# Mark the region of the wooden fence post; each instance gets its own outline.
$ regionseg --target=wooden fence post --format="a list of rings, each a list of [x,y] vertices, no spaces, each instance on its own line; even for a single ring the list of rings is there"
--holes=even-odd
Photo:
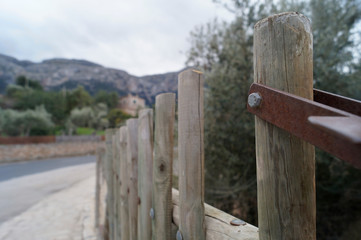
[[[171,236],[172,230],[172,174],[173,166],[172,168],[173,158],[173,137],[175,114],[175,94],[171,93],[167,93],[156,96],[155,115],[155,130],[154,151],[153,174],[153,199],[152,203],[154,216],[152,223],[152,228],[153,240],[169,240],[175,238]]]
[[[127,132],[128,130],[126,126],[124,126],[120,128],[120,207],[121,205],[120,212],[120,224],[121,228],[120,232],[121,234],[121,238],[119,239],[129,239],[129,215],[128,194],[129,185],[128,180],[129,180],[128,173],[129,170],[127,164],[127,150],[128,146],[127,137]]]
[[[128,195],[129,213],[129,224],[130,230],[129,232],[130,236],[130,240],[138,240],[137,234],[138,214],[138,119],[130,119],[126,121],[127,129],[128,127],[127,138],[128,145],[127,156],[127,162],[129,177],[129,191]]]
[[[313,146],[257,117],[255,122],[256,136],[257,173],[258,197],[258,218],[260,239],[316,239],[315,196],[315,155]],[[309,99],[313,99],[313,46],[311,29],[309,20],[302,15],[294,12],[274,15],[260,21],[255,25],[254,36],[254,72],[255,82],[275,88]],[[289,116],[289,121],[292,121],[292,116]]]
[[[205,227],[204,204],[204,166],[203,123],[204,119],[203,110],[203,76],[200,72],[190,69],[179,74],[178,89],[178,141],[179,183],[180,205],[180,215],[179,234],[182,234],[183,239],[190,240],[190,239],[205,240]]]
[[[112,164],[113,160],[112,143],[113,129],[107,129],[106,132],[106,167],[107,177],[106,175],[107,182],[107,186],[108,190],[107,195],[107,213],[108,229],[107,236],[111,239],[114,235],[114,212],[112,208],[114,199],[114,195],[112,190],[113,188],[113,171]]]
[[[138,239],[146,240],[150,240],[152,237],[152,228],[151,219],[149,214],[152,206],[152,178],[153,156],[153,109],[143,109],[139,112],[138,129],[138,193],[140,200],[140,204],[138,210]]]
[[[96,150],[96,183],[95,202],[95,228],[98,229],[99,229],[100,225],[100,218],[101,200],[101,183],[102,181],[101,176],[102,166],[102,151],[101,147],[97,147]]]
[[[120,238],[119,213],[120,204],[119,203],[120,188],[119,184],[120,168],[120,130],[118,129],[114,129],[113,134],[112,141],[112,145],[113,167],[113,190],[112,188],[114,198],[113,202],[114,220],[114,239],[118,239]]]

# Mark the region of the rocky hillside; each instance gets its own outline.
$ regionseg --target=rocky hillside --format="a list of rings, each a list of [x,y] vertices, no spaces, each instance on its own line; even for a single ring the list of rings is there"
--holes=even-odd
[[[24,75],[29,78],[39,81],[45,89],[52,90],[58,90],[63,88],[72,89],[80,85],[84,86],[90,93],[94,94],[100,89],[112,91],[116,90],[121,95],[129,93],[138,94],[140,97],[145,98],[148,104],[152,104],[156,95],[163,92],[177,92],[177,76],[180,71],[154,75],[139,77],[131,75],[122,70],[107,68],[102,66],[85,60],[63,59],[55,59],[45,60],[39,63],[35,63],[30,61],[21,61],[14,58],[0,54],[0,93],[4,92],[8,84],[14,83],[16,77],[20,75]]]

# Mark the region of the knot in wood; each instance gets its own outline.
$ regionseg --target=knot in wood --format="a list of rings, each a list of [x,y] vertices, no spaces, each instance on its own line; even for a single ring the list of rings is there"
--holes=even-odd
[[[159,166],[159,169],[162,173],[165,169],[165,166],[162,162]]]

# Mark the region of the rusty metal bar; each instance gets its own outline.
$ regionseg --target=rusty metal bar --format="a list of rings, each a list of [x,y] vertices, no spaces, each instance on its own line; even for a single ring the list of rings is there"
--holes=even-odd
[[[328,102],[331,106],[337,106],[341,108],[339,109],[306,99],[275,89],[260,84],[252,83],[249,93],[249,99],[247,107],[248,111],[267,121],[312,144],[334,155],[339,158],[348,162],[358,168],[361,168],[361,118],[349,112],[355,113],[358,111],[347,107],[346,103],[353,99],[341,98],[336,98],[338,96],[315,90],[324,97],[314,97],[321,102],[327,102],[327,96],[330,96],[334,99]],[[358,104],[356,100],[351,104]],[[342,111],[347,109],[350,112]]]
[[[314,101],[334,108],[345,111],[352,114],[359,116],[361,116],[361,101],[360,101],[342,96],[323,91],[321,90],[315,89],[313,90],[314,96]]]

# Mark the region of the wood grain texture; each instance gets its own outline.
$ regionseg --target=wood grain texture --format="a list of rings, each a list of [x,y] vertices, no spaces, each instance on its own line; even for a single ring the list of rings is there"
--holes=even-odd
[[[156,97],[155,112],[155,131],[154,150],[153,173],[153,208],[156,216],[152,222],[152,240],[166,240],[175,239],[172,235],[172,191],[173,149],[173,143],[175,112],[175,93],[164,93],[166,94],[161,94]]]
[[[129,171],[127,161],[128,155],[127,157],[128,146],[127,137],[128,127],[124,126],[120,128],[120,185],[120,213],[121,239],[129,239],[129,206],[128,202],[129,174],[128,176]]]
[[[106,205],[105,201],[106,193],[106,189],[105,168],[105,149],[106,148],[98,146],[96,150],[97,161],[96,164],[96,195],[95,206],[95,227],[99,232],[99,234],[103,235],[106,230],[104,227],[105,227],[105,223],[106,219],[105,220]]]
[[[110,237],[114,237],[114,215],[113,206],[114,198],[114,194],[112,190],[114,185],[113,180],[114,182],[113,175],[113,158],[112,143],[114,131],[113,129],[107,129],[105,133],[106,145],[106,168],[107,176],[106,174],[107,183],[107,187],[109,190],[107,193],[107,204],[106,202],[107,208],[107,217],[109,225],[108,234]]]
[[[119,217],[120,219],[119,211],[120,205],[118,199],[119,201],[120,189],[119,181],[120,169],[120,139],[119,141],[120,134],[120,130],[118,129],[114,129],[112,139],[112,145],[113,167],[113,190],[112,188],[114,199],[113,197],[113,201],[114,221],[114,239],[120,239],[120,234]]]
[[[313,146],[266,122],[256,116],[256,146],[257,168],[258,204],[258,215],[260,239],[316,239],[315,176],[315,155]],[[313,98],[312,86],[313,82],[313,43],[311,29],[309,20],[301,14],[295,13],[282,13],[262,20],[255,25],[254,38],[254,77],[256,82],[309,99]],[[292,122],[292,115],[288,119]]]
[[[101,173],[102,171],[102,149],[101,147],[97,147],[96,152],[96,183],[95,202],[95,228],[99,228],[100,224],[100,216],[101,202],[100,198],[102,197],[100,195],[102,179]]]
[[[129,225],[130,229],[129,232],[130,236],[130,240],[138,240],[137,234],[138,214],[138,119],[130,119],[126,121],[127,129],[128,127],[127,136],[128,147],[127,154],[127,161],[129,177],[129,190],[128,194],[129,214]]]
[[[180,222],[179,227],[184,239],[192,239],[205,240],[204,199],[204,147],[203,143],[204,139],[203,128],[204,117],[203,112],[203,76],[200,72],[190,69],[179,74],[178,89],[178,148],[179,180],[180,202]]]
[[[152,237],[152,226],[151,219],[149,214],[152,206],[152,179],[153,157],[153,109],[143,109],[139,111],[138,128],[138,194],[140,199],[140,203],[138,207],[138,239],[146,240],[150,240]]]
[[[229,223],[236,218],[226,213],[207,204],[205,204],[205,219],[206,239],[209,240],[259,240],[258,232],[258,228],[254,226],[247,223],[244,225],[234,226]],[[173,221],[177,227],[179,226],[180,216],[180,207],[179,194],[178,190],[173,188],[172,191],[173,213],[172,212]]]

